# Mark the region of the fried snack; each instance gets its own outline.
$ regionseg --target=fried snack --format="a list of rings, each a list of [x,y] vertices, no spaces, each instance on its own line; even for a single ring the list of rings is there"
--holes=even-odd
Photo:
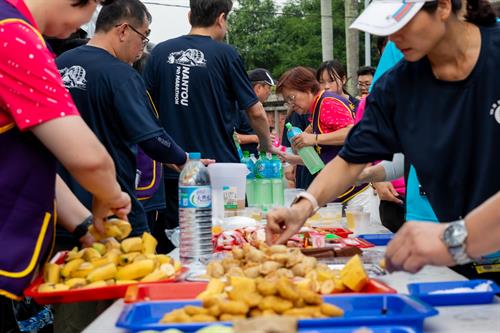
[[[284,278],[293,279],[294,277],[294,275],[292,271],[288,269],[285,268],[281,268],[276,271],[276,277],[279,278],[286,277]]]
[[[234,259],[240,260],[244,258],[245,256],[244,250],[242,248],[238,247],[234,246],[236,247],[232,247],[232,254]]]
[[[240,260],[235,259],[231,256],[228,256],[221,261],[222,267],[223,267],[225,272],[229,271],[231,268],[235,267],[239,268],[240,266]]]
[[[239,320],[246,319],[246,316],[244,315],[235,315],[231,314],[225,313],[221,315],[220,318],[221,321],[234,321]]]
[[[283,266],[279,263],[274,261],[264,261],[266,262],[262,263],[260,270],[260,273],[264,275],[267,275],[278,270],[278,269],[282,267]]]
[[[225,314],[240,315],[245,315],[247,314],[249,310],[249,306],[245,303],[241,301],[223,301],[219,303],[219,305],[221,313]]]
[[[322,303],[323,301],[320,295],[310,290],[304,289],[298,289],[298,293],[303,300],[308,304],[313,305],[318,305]]]
[[[184,309],[185,313],[190,316],[198,315],[203,314],[201,315],[206,315],[208,314],[208,310],[206,309],[207,308],[189,305],[187,305],[189,306],[185,306]]]
[[[256,287],[258,292],[264,296],[271,296],[276,294],[277,292],[276,284],[275,283],[263,278],[259,278],[257,279],[256,280]]]
[[[242,268],[234,266],[235,267],[231,267],[226,273],[226,276],[231,277],[245,277],[244,270],[243,272]]]
[[[207,264],[206,271],[207,275],[214,278],[220,278],[224,276],[224,268],[220,262],[218,261],[213,261]]]
[[[189,322],[191,321],[191,317],[185,313],[184,309],[176,309],[169,313],[165,314],[161,320],[159,321],[162,323],[184,323]]]
[[[284,312],[283,315],[288,316],[294,317],[300,319],[309,319],[314,317],[313,315],[309,313],[306,308],[294,308]]]
[[[330,294],[334,291],[335,287],[334,281],[332,280],[326,280],[322,282],[320,288],[320,293],[324,295]]]
[[[284,245],[274,245],[270,247],[269,246],[268,252],[271,254],[282,253],[286,253],[288,252],[288,248]]]
[[[250,308],[258,306],[258,304],[262,301],[263,297],[259,293],[253,292],[251,293],[243,294],[243,297],[241,298]]]
[[[299,277],[303,277],[306,276],[307,272],[306,269],[307,267],[305,263],[298,263],[292,267],[291,270],[294,275]]]
[[[323,314],[330,317],[337,317],[342,316],[344,315],[344,311],[340,308],[332,304],[326,303],[324,303],[320,305],[320,309]]]
[[[213,322],[217,321],[217,318],[207,314],[197,314],[193,316],[189,319],[193,322]]]
[[[236,291],[242,293],[251,293],[256,291],[256,283],[255,279],[253,279],[245,277],[234,277],[234,276],[229,278],[229,284],[232,288],[233,291]]]
[[[257,249],[249,245],[247,246],[249,247],[244,248],[245,252],[245,258],[247,262],[250,262],[261,263],[267,260],[268,259],[266,255],[263,251]]]
[[[257,265],[249,267],[248,267],[243,270],[245,276],[249,278],[253,278],[254,279],[260,276],[260,273],[261,265]]]
[[[218,304],[214,304],[208,308],[208,314],[215,317],[219,317],[221,315],[221,311],[219,306]]]
[[[280,278],[277,283],[276,286],[279,295],[283,298],[289,300],[293,302],[297,301],[300,297],[299,292],[298,294],[297,289],[293,283],[293,282],[286,278]]]
[[[301,249],[294,248],[296,249],[291,249],[289,255],[286,267],[289,268],[294,266],[299,263],[303,261],[304,256],[300,250]]]
[[[292,308],[293,308],[293,304],[291,301],[279,298],[280,297],[272,296],[267,296],[262,299],[258,306],[261,311],[270,310],[271,310],[277,313],[282,313]]]
[[[280,263],[282,266],[286,266],[288,262],[290,255],[289,253],[275,253],[270,256],[270,260],[273,261]]]
[[[249,316],[253,318],[254,317],[258,317],[262,316],[263,312],[259,309],[257,308],[255,308],[251,310],[250,309]]]

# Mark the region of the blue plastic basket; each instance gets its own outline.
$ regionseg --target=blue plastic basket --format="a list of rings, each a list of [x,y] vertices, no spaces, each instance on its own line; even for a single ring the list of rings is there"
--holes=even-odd
[[[298,320],[299,332],[314,331],[314,328],[324,333],[326,328],[350,328],[363,326],[370,327],[378,327],[382,326],[396,328],[400,326],[408,327],[417,332],[422,332],[423,320],[427,317],[436,315],[439,311],[426,304],[405,295],[394,295],[382,294],[380,295],[363,295],[329,296],[324,297],[325,302],[336,305],[344,310],[344,317]],[[211,323],[165,324],[159,322],[165,313],[189,305],[201,305],[199,301],[147,302],[131,304],[125,307],[115,326],[134,331],[147,330],[163,330],[171,328],[176,328],[184,332],[193,332],[210,324]],[[231,322],[223,322],[218,324],[231,325]],[[381,314],[384,305],[386,309],[385,314]]]
[[[500,288],[492,281],[488,280],[476,279],[477,280],[454,281],[422,283],[412,283],[407,286],[410,294],[431,305],[438,306],[460,305],[473,304],[482,304],[491,303],[496,293],[500,293]],[[479,292],[467,292],[443,294],[430,294],[431,292],[439,290],[444,290],[464,287],[473,288],[485,282],[491,283],[491,291]]]
[[[393,233],[389,233],[385,234],[365,234],[359,235],[356,237],[364,239],[369,242],[377,246],[383,246],[387,245],[389,241],[391,241],[394,235]]]

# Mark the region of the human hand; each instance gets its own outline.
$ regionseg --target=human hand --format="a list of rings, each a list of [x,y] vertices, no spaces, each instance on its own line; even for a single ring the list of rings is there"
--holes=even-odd
[[[94,197],[92,205],[93,222],[94,226],[99,233],[104,234],[104,227],[103,223],[108,217],[112,215],[116,215],[120,219],[128,221],[127,215],[128,215],[131,209],[131,200],[128,194],[124,192],[120,192],[118,196],[112,199],[108,200],[102,200],[98,198]]]
[[[269,245],[276,244],[284,244],[287,240],[298,232],[312,212],[312,206],[308,200],[302,200],[288,208],[282,208],[274,209],[267,214],[266,235],[266,241]]]
[[[80,242],[82,248],[86,248],[91,247],[94,242],[96,242],[95,238],[88,232],[83,236],[79,239],[79,243]]]
[[[400,195],[395,189],[391,182],[378,182],[372,184],[378,195],[381,201],[382,200],[388,201],[396,203],[403,206],[404,202],[400,199],[398,198]]]
[[[303,132],[304,133],[299,134],[292,138],[293,143],[292,141],[293,147],[294,145],[296,149],[300,149],[307,146],[314,146],[316,143],[316,134],[311,134]]]
[[[449,225],[445,223],[423,222],[410,221],[405,223],[401,229],[397,232],[392,241],[388,244],[385,255],[386,268],[389,272],[402,270],[414,273],[418,272],[425,265],[448,266],[456,265],[446,246],[441,238],[445,229]]]

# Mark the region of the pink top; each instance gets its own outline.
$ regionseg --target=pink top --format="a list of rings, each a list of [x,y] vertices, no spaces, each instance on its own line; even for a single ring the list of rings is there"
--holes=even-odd
[[[406,191],[405,180],[404,182],[404,177],[402,177],[391,181],[391,182],[397,192],[402,195],[405,195]],[[363,116],[365,111],[366,101],[366,97],[359,102],[358,107],[356,112],[355,121],[356,125],[361,120]],[[380,161],[378,161],[374,163],[378,163]]]
[[[19,130],[23,131],[50,120],[66,116],[79,115],[70,94],[63,85],[54,61],[54,57],[47,47],[43,38],[37,28],[19,19],[7,19],[0,22],[0,130],[9,128],[15,124]],[[34,25],[34,21],[24,5],[23,13]]]
[[[354,124],[354,120],[351,112],[348,106],[340,100],[336,98],[330,97],[325,97],[322,101],[319,122],[322,133],[330,133]],[[319,93],[311,107],[310,113],[312,114],[318,99],[322,96]]]

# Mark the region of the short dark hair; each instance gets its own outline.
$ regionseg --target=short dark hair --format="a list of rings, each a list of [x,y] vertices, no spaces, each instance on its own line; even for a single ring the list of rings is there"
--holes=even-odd
[[[110,4],[115,0],[73,0],[74,4],[73,2],[72,6],[77,7],[82,7],[86,6],[89,2],[90,1],[95,1],[99,4],[103,6],[105,6]]]
[[[152,17],[144,4],[138,0],[114,0],[112,3],[102,8],[98,16],[96,23],[96,32],[107,32],[117,25],[126,21],[138,27],[145,23],[144,18],[146,18],[149,23],[152,21]]]
[[[374,76],[375,72],[375,68],[370,66],[361,66],[357,71],[357,76],[364,75],[370,75]]]
[[[496,24],[496,16],[495,12],[493,8],[488,0],[466,0],[466,9],[465,20],[469,22],[478,26],[491,26]],[[433,1],[429,2],[426,2],[421,9],[429,13],[434,13],[438,7],[438,1]],[[462,9],[462,0],[451,0],[452,12],[456,14]]]
[[[213,25],[216,21],[217,17],[219,17],[221,13],[224,13],[227,20],[227,16],[231,10],[233,5],[232,0],[190,0],[190,24],[194,27],[208,27]]]
[[[284,89],[292,89],[303,92],[310,92],[314,94],[318,93],[320,89],[319,83],[316,79],[314,70],[304,67],[300,66],[291,69],[285,72],[280,78],[276,88],[276,92],[281,95]]]

